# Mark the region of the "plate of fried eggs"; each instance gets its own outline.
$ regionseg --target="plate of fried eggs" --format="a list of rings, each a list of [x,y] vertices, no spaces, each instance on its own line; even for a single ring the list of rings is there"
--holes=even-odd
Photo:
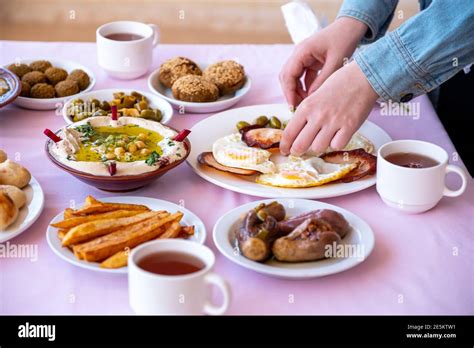
[[[280,155],[279,142],[285,125],[293,115],[285,104],[268,104],[237,108],[218,113],[197,123],[188,137],[193,146],[187,162],[199,176],[216,185],[233,191],[259,197],[272,198],[294,198],[315,199],[339,196],[363,190],[375,184],[376,154],[379,147],[392,139],[382,128],[367,120],[353,136],[345,148],[339,151],[329,148],[322,154],[306,154],[301,157]]]

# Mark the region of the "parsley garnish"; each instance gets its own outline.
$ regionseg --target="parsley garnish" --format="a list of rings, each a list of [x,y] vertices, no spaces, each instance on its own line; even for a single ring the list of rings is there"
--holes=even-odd
[[[89,122],[86,123],[86,124],[75,127],[75,131],[76,130],[83,134],[85,137],[90,138],[95,134],[95,132],[93,128]]]
[[[151,166],[155,165],[158,160],[160,159],[160,155],[155,151],[153,151],[150,155],[145,161],[146,164],[150,166]]]

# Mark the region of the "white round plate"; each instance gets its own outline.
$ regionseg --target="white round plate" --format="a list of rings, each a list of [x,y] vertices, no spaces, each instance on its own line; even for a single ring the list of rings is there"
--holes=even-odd
[[[36,110],[49,110],[56,109],[61,106],[67,99],[80,95],[78,94],[72,96],[56,98],[48,98],[44,99],[23,97],[20,96],[15,99],[14,104],[24,108]],[[80,69],[86,72],[90,78],[90,83],[88,87],[80,93],[84,93],[93,89],[96,81],[94,73],[88,68],[76,62],[66,60],[62,60],[47,58],[37,58],[33,59],[21,59],[18,63],[28,64],[37,60],[49,60],[54,67],[63,68],[69,73],[76,69]]]
[[[260,115],[276,116],[282,121],[290,119],[292,115],[285,104],[269,104],[267,105],[258,105],[238,108],[219,113],[207,118],[196,124],[188,138],[192,144],[192,149],[187,162],[197,174],[206,180],[218,186],[237,192],[260,197],[273,198],[300,198],[315,199],[339,196],[359,191],[374,185],[376,181],[375,176],[370,176],[348,183],[336,183],[323,185],[318,187],[304,188],[283,188],[264,185],[255,182],[255,176],[240,176],[219,171],[199,164],[197,159],[200,153],[207,151],[212,151],[212,144],[219,138],[236,132],[236,123],[240,121],[246,121],[250,123]],[[380,146],[391,140],[390,136],[383,130],[372,122],[366,121],[358,131],[372,142],[375,148],[374,154]],[[283,160],[282,155],[274,153],[271,160]]]
[[[172,119],[173,113],[173,109],[171,105],[165,100],[151,93],[138,90],[134,89],[123,89],[116,88],[112,89],[108,89],[96,90],[91,92],[78,94],[78,95],[71,96],[71,98],[67,100],[62,109],[62,114],[63,118],[68,125],[74,123],[67,114],[67,110],[71,104],[74,100],[79,98],[85,101],[91,99],[97,99],[101,101],[105,100],[110,102],[113,98],[113,93],[120,92],[124,92],[125,94],[129,94],[135,91],[141,94],[147,98],[150,107],[155,109],[159,109],[162,113],[162,119],[159,123],[166,124]]]
[[[172,213],[179,211],[184,213],[181,223],[188,226],[195,225],[195,234],[187,240],[203,244],[206,237],[206,230],[204,225],[200,218],[190,211],[176,204],[167,201],[146,197],[116,196],[98,199],[103,202],[109,202],[135,204],[142,204],[147,206],[153,210],[166,210]],[[94,271],[106,273],[125,274],[128,272],[128,267],[116,269],[107,269],[99,267],[99,263],[80,260],[76,258],[71,250],[62,246],[57,234],[58,229],[54,228],[50,224],[63,220],[63,211],[51,220],[46,232],[46,236],[48,244],[55,254],[67,262],[79,267]]]
[[[213,239],[219,251],[231,261],[241,266],[259,273],[279,278],[296,279],[304,279],[324,276],[341,272],[351,268],[364,261],[372,251],[375,243],[374,235],[369,225],[357,215],[336,206],[316,201],[299,199],[281,199],[277,201],[285,206],[288,218],[317,209],[332,209],[342,214],[351,226],[351,231],[343,239],[341,245],[349,245],[344,247],[353,251],[349,258],[333,258],[309,262],[290,263],[282,262],[272,259],[264,263],[256,262],[246,258],[237,251],[235,240],[235,232],[241,222],[241,216],[261,203],[269,203],[274,200],[264,200],[252,202],[233,209],[220,218],[214,226]]]
[[[26,194],[27,199],[25,206],[20,209],[18,217],[15,222],[6,229],[7,230],[0,231],[0,243],[5,242],[17,236],[27,230],[40,216],[44,206],[44,196],[42,188],[36,179],[32,177],[29,184],[23,190]]]
[[[251,87],[251,80],[248,74],[245,84],[233,94],[222,96],[215,102],[208,102],[202,103],[181,101],[174,98],[171,89],[167,88],[160,83],[158,79],[159,69],[157,69],[148,77],[148,86],[150,90],[165,99],[172,104],[175,109],[182,110],[186,113],[210,113],[225,110],[231,107],[244,97],[249,91]],[[205,68],[206,67],[200,64],[201,68]]]

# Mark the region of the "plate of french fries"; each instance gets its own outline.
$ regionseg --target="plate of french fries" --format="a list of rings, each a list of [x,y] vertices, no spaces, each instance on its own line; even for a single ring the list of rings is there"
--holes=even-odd
[[[87,196],[83,206],[76,209],[68,208],[53,218],[48,227],[46,236],[49,246],[60,257],[71,264],[84,268],[97,271],[111,273],[127,273],[128,255],[132,249],[139,245],[153,240],[171,238],[179,238],[189,240],[192,249],[192,242],[204,243],[206,236],[206,232],[204,224],[195,214],[181,206],[167,201],[145,197],[114,197],[104,198],[99,200],[91,196]]]

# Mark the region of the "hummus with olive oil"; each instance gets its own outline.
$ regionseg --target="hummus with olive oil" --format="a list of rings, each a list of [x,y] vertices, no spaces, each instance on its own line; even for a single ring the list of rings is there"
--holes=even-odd
[[[58,135],[61,139],[60,142],[49,144],[49,151],[55,159],[73,169],[99,176],[110,176],[108,165],[112,162],[116,163],[116,176],[125,175],[135,175],[153,171],[177,161],[185,157],[187,152],[183,143],[173,140],[177,132],[157,122],[134,117],[121,117],[117,120],[113,120],[108,116],[99,116],[89,118],[66,127],[62,128]]]

